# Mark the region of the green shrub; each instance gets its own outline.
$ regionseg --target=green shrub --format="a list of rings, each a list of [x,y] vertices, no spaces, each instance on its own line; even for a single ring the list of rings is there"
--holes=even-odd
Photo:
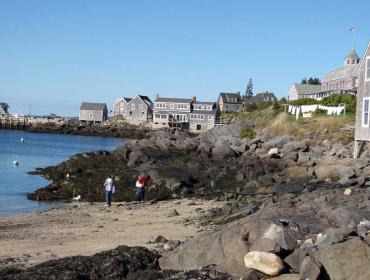
[[[257,110],[257,108],[258,108],[256,103],[245,103],[245,104],[244,108],[246,112],[253,112]]]
[[[300,99],[292,101],[289,102],[290,105],[296,105],[294,106],[305,105],[310,105],[319,104],[320,102],[318,100],[309,98],[302,98],[304,99]]]
[[[356,110],[356,97],[352,95],[344,94],[336,94],[329,96],[322,99],[320,103],[323,105],[330,106],[337,106],[341,104],[345,104],[346,106],[346,112],[355,112]]]
[[[257,110],[264,110],[271,106],[272,104],[273,106],[273,102],[271,101],[261,101],[263,102],[259,102],[257,105]]]
[[[240,138],[244,138],[253,139],[256,135],[255,131],[254,130],[250,128],[245,128],[247,129],[242,130],[240,134]]]

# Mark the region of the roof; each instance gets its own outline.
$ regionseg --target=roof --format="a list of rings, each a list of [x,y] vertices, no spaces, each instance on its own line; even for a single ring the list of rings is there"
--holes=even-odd
[[[317,85],[303,84],[299,84],[295,83],[294,86],[296,89],[298,94],[306,95],[316,93],[321,91],[321,85]]]
[[[123,97],[122,99],[126,101],[127,103],[131,101],[133,99],[131,98]]]
[[[145,104],[149,107],[152,107],[153,103],[148,96],[138,95],[138,97],[142,99]]]
[[[223,102],[230,103],[241,103],[241,98],[240,93],[229,93],[221,92],[220,95],[221,99],[222,97]],[[237,102],[230,102],[231,98],[237,98]]]
[[[264,101],[265,98],[274,99],[272,100],[277,100],[276,95],[275,97],[274,93],[268,92],[264,92],[257,94],[258,95],[252,97],[251,100],[251,101],[256,102],[260,101]]]
[[[168,102],[185,103],[190,103],[194,100],[190,99],[176,98],[169,98],[160,97],[156,98],[155,102]]]
[[[106,109],[106,104],[104,103],[94,103],[82,102],[80,108],[80,110],[93,110],[104,111],[105,107]]]
[[[358,74],[359,64],[354,64],[352,65],[347,65],[346,67],[342,67],[326,73],[324,76],[324,78],[323,82],[325,82],[343,78],[357,76]]]
[[[345,59],[349,59],[358,60],[360,59],[358,55],[354,49],[349,53],[348,54]]]

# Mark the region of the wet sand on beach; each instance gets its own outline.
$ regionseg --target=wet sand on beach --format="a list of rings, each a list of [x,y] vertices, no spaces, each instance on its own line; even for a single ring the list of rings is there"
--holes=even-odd
[[[155,244],[148,243],[160,234],[168,239],[184,241],[191,236],[195,236],[205,229],[193,223],[186,223],[187,219],[196,217],[199,211],[221,206],[222,202],[184,199],[160,202],[153,204],[114,203],[111,208],[105,209],[103,203],[97,203],[91,204],[86,202],[72,203],[59,208],[41,212],[0,217],[0,266],[9,265],[33,265],[47,260],[76,255],[91,255],[101,251],[112,249],[120,245],[137,246],[143,246],[154,249]],[[178,210],[179,216],[167,217],[169,212],[174,209]]]

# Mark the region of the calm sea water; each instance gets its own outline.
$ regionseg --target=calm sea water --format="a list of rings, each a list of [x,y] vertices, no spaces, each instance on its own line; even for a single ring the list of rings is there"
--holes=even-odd
[[[0,216],[24,212],[43,210],[57,205],[54,203],[38,202],[27,200],[26,194],[42,187],[46,186],[49,182],[40,176],[31,176],[26,173],[38,167],[44,167],[57,164],[67,159],[71,156],[77,153],[86,152],[102,149],[107,150],[112,150],[124,143],[122,139],[103,137],[92,137],[52,134],[28,133],[30,132],[16,131],[0,130]],[[13,161],[18,161],[20,165],[14,166]],[[24,143],[19,142],[22,136],[25,140]]]

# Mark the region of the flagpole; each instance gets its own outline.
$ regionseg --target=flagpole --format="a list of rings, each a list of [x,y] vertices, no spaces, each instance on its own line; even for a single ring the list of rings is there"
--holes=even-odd
[[[352,50],[356,49],[355,48],[355,30],[353,30],[352,33]]]

